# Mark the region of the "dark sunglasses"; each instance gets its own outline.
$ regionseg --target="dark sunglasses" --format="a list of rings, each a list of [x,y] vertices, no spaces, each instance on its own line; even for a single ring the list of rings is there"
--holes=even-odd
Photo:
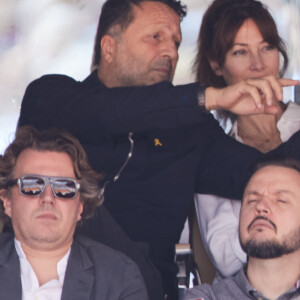
[[[19,194],[26,196],[40,196],[44,191],[47,185],[51,186],[54,197],[62,199],[73,199],[76,197],[77,193],[80,188],[80,184],[74,179],[66,177],[45,176],[37,175],[24,175],[19,178],[11,180],[9,183],[10,186],[17,184],[19,188]]]

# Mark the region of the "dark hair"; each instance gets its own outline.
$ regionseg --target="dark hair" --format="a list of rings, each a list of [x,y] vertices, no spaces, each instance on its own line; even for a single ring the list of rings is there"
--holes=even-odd
[[[46,130],[40,131],[30,126],[22,126],[17,129],[14,141],[6,148],[4,155],[0,155],[0,189],[8,190],[9,183],[14,177],[14,169],[18,158],[22,151],[26,149],[33,149],[39,151],[49,151],[60,152],[68,154],[72,161],[75,175],[76,178],[80,184],[80,200],[83,204],[82,218],[87,218],[91,216],[96,208],[102,203],[101,191],[98,185],[98,182],[103,176],[95,172],[90,166],[85,152],[78,140],[66,131],[54,128]]]
[[[300,161],[294,159],[286,158],[284,159],[282,159],[267,161],[257,163],[253,171],[252,176],[258,171],[264,167],[273,166],[283,167],[292,169],[296,171],[300,174]]]
[[[101,41],[103,36],[108,34],[112,36],[121,32],[112,32],[112,28],[119,24],[120,31],[124,31],[134,19],[133,6],[139,6],[143,2],[159,2],[164,4],[170,7],[177,13],[181,20],[186,16],[186,6],[181,4],[181,0],[107,0],[102,7],[101,14],[99,20],[97,31],[95,38],[94,47],[94,51],[92,63],[92,68],[96,68],[100,61],[101,57]]]
[[[203,17],[202,23],[199,34],[197,45],[198,49],[194,65],[194,70],[196,73],[196,79],[203,84],[212,85],[216,87],[224,87],[227,85],[222,76],[217,76],[208,61],[216,61],[221,68],[224,65],[226,53],[232,48],[235,36],[245,20],[252,19],[258,27],[265,41],[276,48],[280,52],[283,57],[283,66],[279,73],[281,77],[286,70],[288,65],[288,58],[283,40],[279,36],[275,22],[268,10],[260,1],[252,0],[215,0],[208,8]]]

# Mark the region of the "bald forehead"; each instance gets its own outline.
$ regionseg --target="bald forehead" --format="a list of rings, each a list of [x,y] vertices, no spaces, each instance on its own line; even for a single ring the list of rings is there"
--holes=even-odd
[[[300,180],[300,172],[291,167],[273,165],[269,165],[264,167],[263,167],[254,173],[251,178],[249,182],[254,178],[258,177],[262,177],[266,179],[271,179],[269,180],[275,179],[279,177],[283,179],[288,178],[292,178],[296,180]]]

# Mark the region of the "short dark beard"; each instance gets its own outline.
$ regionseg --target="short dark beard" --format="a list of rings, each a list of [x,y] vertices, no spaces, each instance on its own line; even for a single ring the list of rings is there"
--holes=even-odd
[[[300,249],[300,228],[291,232],[284,236],[282,242],[276,240],[262,241],[249,240],[243,243],[240,238],[242,248],[246,253],[249,257],[253,257],[263,259],[269,259],[281,257],[283,255],[289,254],[296,251],[296,250]]]
[[[285,254],[288,254],[294,251],[294,249],[286,247],[285,246],[280,244],[276,241],[267,241],[259,242],[251,240],[248,241],[242,245],[242,248],[246,253],[249,257],[253,257],[263,259],[268,259],[280,257]]]

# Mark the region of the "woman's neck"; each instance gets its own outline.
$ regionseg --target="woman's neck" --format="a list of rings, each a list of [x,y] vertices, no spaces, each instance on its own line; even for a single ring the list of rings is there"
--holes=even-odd
[[[277,124],[282,115],[284,111],[284,107],[280,107],[280,111],[275,115],[269,115],[265,114],[242,116],[238,116],[237,121],[237,133],[243,141],[243,143],[253,147],[264,153],[269,151],[279,146],[282,142],[280,137],[280,133],[277,127]]]

